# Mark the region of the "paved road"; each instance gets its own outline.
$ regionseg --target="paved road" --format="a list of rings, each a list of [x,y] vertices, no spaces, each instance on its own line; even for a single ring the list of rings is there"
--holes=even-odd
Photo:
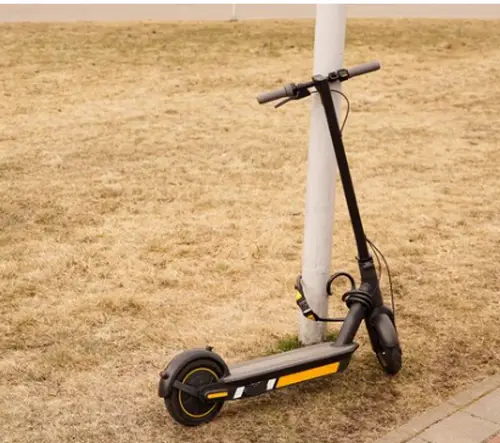
[[[170,20],[227,20],[231,18],[233,13],[233,5],[185,5],[160,4],[138,5],[95,5],[91,4],[57,5],[25,5],[20,4],[8,5],[0,5],[0,22],[37,21],[101,21]],[[347,5],[347,17],[368,17],[379,18],[386,17],[463,18],[496,19],[500,18],[500,4],[480,5],[467,4],[457,5],[371,5]],[[315,16],[315,4],[275,5],[255,4],[251,5],[239,4],[236,8],[236,16],[240,19],[287,18],[310,18]]]
[[[451,398],[438,407],[431,409],[416,417],[377,441],[376,443],[500,443],[500,374],[495,376],[488,378]]]

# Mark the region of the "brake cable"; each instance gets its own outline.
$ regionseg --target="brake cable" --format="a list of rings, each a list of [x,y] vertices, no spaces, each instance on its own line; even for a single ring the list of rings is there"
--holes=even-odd
[[[296,85],[293,86],[297,89],[295,89],[295,94],[292,96],[285,99],[278,103],[273,107],[278,108],[282,106],[292,100],[299,100],[306,97],[311,95],[311,93],[308,88],[304,88],[304,87],[301,88]]]
[[[297,88],[294,96],[286,98],[278,103],[274,106],[276,109],[284,105],[293,100],[299,100],[306,97],[311,95],[317,93],[317,91],[310,92],[308,88]],[[336,93],[340,95],[345,99],[347,106],[346,113],[342,124],[340,128],[340,132],[342,132],[346,123],[350,110],[350,102],[347,96],[342,92],[338,90],[334,89],[330,89],[331,92]]]

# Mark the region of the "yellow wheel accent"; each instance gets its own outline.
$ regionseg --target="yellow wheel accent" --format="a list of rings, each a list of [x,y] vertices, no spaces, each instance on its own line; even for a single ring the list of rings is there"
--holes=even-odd
[[[192,413],[188,412],[183,404],[180,389],[178,393],[178,398],[179,404],[183,412],[192,418],[198,419],[203,418],[210,414],[214,410],[218,403],[215,403],[209,410],[202,414],[197,415]],[[205,371],[210,373],[214,376],[217,381],[219,378],[215,372],[208,368],[204,367],[200,367],[195,369],[191,371],[186,375],[182,381],[182,384],[186,382],[190,376],[197,372],[201,371]]]

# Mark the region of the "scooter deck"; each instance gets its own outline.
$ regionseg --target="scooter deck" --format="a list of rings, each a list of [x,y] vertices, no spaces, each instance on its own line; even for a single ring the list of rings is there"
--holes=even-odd
[[[305,347],[294,350],[252,360],[229,367],[229,375],[225,376],[221,381],[230,384],[237,384],[241,382],[248,382],[252,380],[261,380],[267,377],[270,377],[295,373],[337,362],[340,362],[338,369],[331,372],[339,372],[345,368],[348,364],[351,356],[359,345],[355,343],[340,346],[336,346],[332,343],[320,343],[318,344]]]

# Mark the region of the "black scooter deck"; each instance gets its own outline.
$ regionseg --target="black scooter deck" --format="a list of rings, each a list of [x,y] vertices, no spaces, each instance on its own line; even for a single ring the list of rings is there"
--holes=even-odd
[[[345,362],[345,367],[349,363],[350,357],[357,348],[359,344],[353,343],[348,345],[336,346],[332,343],[320,343],[315,345],[256,359],[229,367],[229,374],[220,381],[229,384],[237,384],[241,382],[247,383],[253,381],[261,380],[267,377],[274,377],[304,371],[337,362]],[[337,372],[343,369],[343,367],[339,367]]]

